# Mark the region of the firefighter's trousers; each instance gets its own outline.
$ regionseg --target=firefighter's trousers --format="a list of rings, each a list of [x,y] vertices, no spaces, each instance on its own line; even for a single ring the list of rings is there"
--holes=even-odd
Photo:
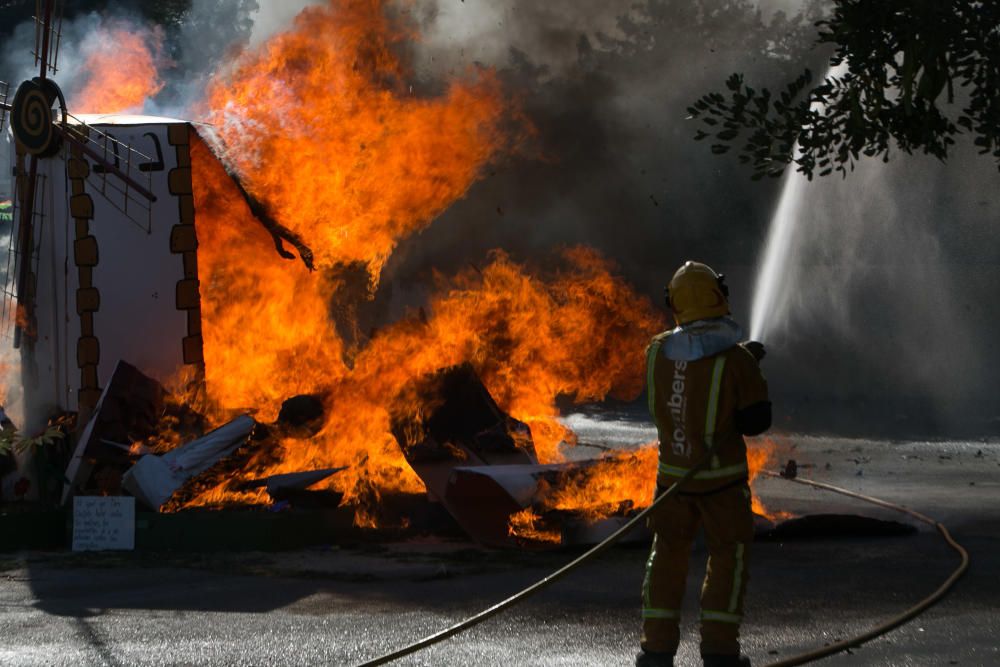
[[[739,654],[738,638],[747,579],[747,558],[753,535],[753,520],[750,491],[746,482],[731,485],[717,492],[701,495],[673,495],[657,507],[650,519],[654,539],[643,584],[643,631],[641,643],[643,650],[674,653],[678,649],[680,613],[692,547],[699,526],[703,527],[708,554],[707,570],[701,593],[701,654]]]

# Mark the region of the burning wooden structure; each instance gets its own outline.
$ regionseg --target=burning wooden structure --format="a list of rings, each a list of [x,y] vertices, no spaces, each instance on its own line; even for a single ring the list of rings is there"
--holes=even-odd
[[[6,333],[16,336],[21,350],[27,429],[36,428],[50,413],[75,410],[89,416],[120,359],[126,359],[160,382],[175,378],[182,368],[189,367],[191,378],[201,375],[203,362],[195,210],[192,193],[190,143],[194,132],[191,125],[181,120],[133,116],[85,116],[79,131],[95,157],[76,146],[37,159],[34,188],[19,180],[17,205],[25,208],[28,189],[34,194],[30,224],[11,236],[11,254],[17,259],[19,272],[8,276],[8,303],[18,300],[20,307],[5,311]],[[144,194],[111,173],[112,166],[129,174],[146,189]],[[13,166],[18,174],[27,174],[24,151],[17,151]],[[27,244],[32,250],[26,258],[18,249]]]

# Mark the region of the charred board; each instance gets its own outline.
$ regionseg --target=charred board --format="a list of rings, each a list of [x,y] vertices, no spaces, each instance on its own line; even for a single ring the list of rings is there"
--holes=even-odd
[[[469,363],[439,371],[413,382],[404,388],[395,402],[396,406],[392,414],[391,430],[407,461],[424,482],[430,494],[437,499],[443,498],[452,469],[458,466],[538,464],[528,425],[502,412]]]
[[[445,369],[416,380],[403,388],[396,400],[392,415],[391,430],[408,462],[424,483],[431,498],[441,503],[474,540],[490,546],[508,546],[507,523],[510,515],[526,506],[511,496],[505,488],[482,471],[504,468],[538,468],[538,462],[528,425],[503,412],[469,363]],[[528,476],[529,485],[534,486],[534,479]]]
[[[392,432],[411,465],[430,462],[455,461],[470,465],[496,465],[537,463],[529,427],[501,410],[470,364],[461,364],[419,379],[403,389],[392,417]]]
[[[167,393],[161,384],[124,361],[119,361],[98,402],[93,416],[84,429],[66,472],[68,483],[64,488],[62,500],[64,504],[76,493],[117,495],[121,493],[121,480],[124,473],[134,462],[128,450],[129,444],[148,438],[156,432],[158,422],[164,410],[164,400]]]

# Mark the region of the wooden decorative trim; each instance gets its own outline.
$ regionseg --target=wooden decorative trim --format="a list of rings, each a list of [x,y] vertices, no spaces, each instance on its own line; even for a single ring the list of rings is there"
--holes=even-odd
[[[100,291],[93,283],[93,268],[99,264],[99,251],[97,238],[90,233],[90,222],[94,216],[94,204],[90,195],[86,193],[86,179],[90,173],[90,167],[78,145],[72,144],[70,150],[71,156],[67,163],[67,174],[72,195],[70,199],[70,212],[75,221],[74,262],[78,271],[78,289],[76,295],[77,312],[80,319],[80,337],[77,344],[77,363],[80,370],[80,388],[78,394],[78,409],[81,415],[90,414],[96,406],[102,391],[99,380],[98,365],[100,361],[100,341],[96,335],[94,323],[95,317],[100,308]]]
[[[182,342],[183,363],[196,366],[196,382],[204,382],[204,364],[200,301],[200,286],[197,257],[198,243],[196,228],[190,152],[191,128],[186,124],[175,124],[168,127],[168,142],[175,147],[178,167],[168,173],[168,184],[170,193],[175,196],[178,202],[179,223],[172,228],[170,238],[171,253],[182,255],[184,278],[177,283],[175,296],[177,309],[187,312],[187,335]]]

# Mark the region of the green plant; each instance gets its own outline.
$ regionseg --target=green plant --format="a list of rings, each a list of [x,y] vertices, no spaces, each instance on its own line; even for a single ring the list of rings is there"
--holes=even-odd
[[[51,446],[61,442],[65,439],[66,435],[59,426],[48,426],[45,431],[34,437],[24,437],[14,429],[6,429],[0,430],[0,455],[9,454],[21,454],[27,451]]]

